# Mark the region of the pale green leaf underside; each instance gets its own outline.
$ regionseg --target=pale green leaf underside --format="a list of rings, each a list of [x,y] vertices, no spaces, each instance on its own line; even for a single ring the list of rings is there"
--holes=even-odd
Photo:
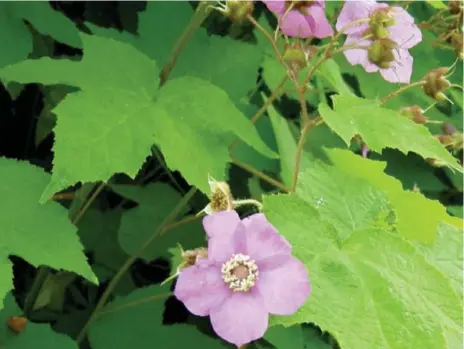
[[[50,176],[41,169],[26,162],[19,162],[15,160],[0,158],[0,176],[3,180],[0,186],[0,197],[9,205],[5,205],[3,213],[0,217],[0,224],[2,231],[0,242],[2,258],[6,260],[9,254],[19,256],[35,266],[46,265],[56,269],[71,271],[83,276],[93,282],[97,281],[87,262],[87,258],[84,254],[82,245],[76,233],[76,229],[68,219],[67,211],[57,203],[51,202],[41,205],[38,201],[43,190],[49,180]],[[6,284],[1,291],[5,291],[11,280],[11,274],[6,265],[2,265],[2,284]],[[4,292],[0,296],[4,297]]]
[[[93,349],[125,349],[129,348],[146,349],[153,349],[154,345],[164,349],[175,349],[191,347],[193,342],[194,348],[211,349],[221,349],[225,348],[219,340],[206,336],[193,326],[183,325],[162,325],[162,321],[165,301],[169,295],[169,287],[151,286],[134,291],[126,297],[117,299],[108,305],[101,316],[89,327],[89,340]]]
[[[392,205],[396,213],[396,226],[400,234],[412,240],[416,240],[430,243],[434,240],[439,222],[445,221],[458,227],[462,227],[462,220],[451,217],[447,214],[445,207],[438,202],[427,198],[420,193],[403,190],[401,183],[393,177],[387,175],[384,171],[386,166],[385,162],[369,160],[345,150],[335,149],[327,149],[326,152],[333,164],[347,174],[361,178],[368,182],[373,186],[381,190],[385,193]]]
[[[415,123],[393,110],[381,107],[378,101],[363,99],[348,94],[333,96],[334,107],[333,111],[325,104],[319,105],[319,111],[325,122],[348,144],[355,135],[360,135],[371,150],[381,153],[383,148],[395,148],[406,154],[411,151],[416,153],[425,158],[432,158],[440,160],[449,167],[462,171],[456,159],[434,138],[426,127]]]
[[[17,316],[23,313],[22,311],[18,306],[15,301],[13,296],[10,292],[3,300],[5,304],[5,308],[0,311],[0,322],[5,325],[0,328],[0,342],[2,346],[2,349],[35,349],[39,347],[41,348],[54,349],[78,349],[77,343],[69,337],[63,334],[55,332],[54,331],[49,324],[40,324],[29,322],[23,331],[18,335],[7,328],[6,323],[9,316]]]
[[[421,347],[454,349],[451,342],[460,332],[462,325],[461,300],[449,283],[448,275],[444,275],[430,261],[432,257],[425,258],[423,252],[390,231],[385,224],[366,225],[348,235],[328,226],[327,221],[339,224],[337,217],[327,213],[319,214],[320,209],[314,209],[313,197],[300,197],[294,194],[264,197],[265,215],[289,241],[293,247],[293,253],[307,265],[313,290],[307,302],[296,314],[286,317],[273,317],[273,323],[288,326],[297,323],[312,322],[334,335],[342,348],[347,349],[373,348],[380,349],[399,349]],[[351,202],[358,210],[370,209]],[[379,207],[379,217],[386,213]],[[358,197],[359,202],[363,202],[363,197]]]

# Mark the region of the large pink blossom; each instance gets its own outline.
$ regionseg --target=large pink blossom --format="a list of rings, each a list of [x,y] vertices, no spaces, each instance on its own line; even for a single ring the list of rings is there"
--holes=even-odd
[[[186,268],[180,274],[174,292],[175,296],[182,301],[190,312],[199,316],[209,316],[214,330],[223,339],[238,346],[245,344],[262,337],[267,329],[269,314],[286,315],[293,314],[302,306],[309,295],[310,289],[308,274],[303,264],[291,255],[291,246],[267,220],[263,214],[256,214],[241,220],[235,211],[221,211],[204,218],[203,225],[209,237],[207,258],[199,260],[196,265]]]
[[[263,0],[267,7],[273,12],[277,14],[281,31],[287,36],[303,38],[315,37],[318,38],[324,38],[333,35],[333,30],[328,21],[325,14],[325,0],[309,1],[295,1],[273,0]],[[289,12],[288,9],[293,2],[293,7]]]
[[[378,3],[373,0],[365,0],[363,1],[346,1],[337,20],[336,29],[348,35],[344,45],[356,45],[360,49],[347,49],[344,53],[349,62],[354,65],[361,64],[367,72],[380,72],[384,79],[390,82],[409,83],[412,72],[413,59],[408,50],[422,41],[421,31],[414,22],[414,18],[402,8],[397,6],[390,7],[387,3]],[[369,56],[369,52],[374,42],[391,56],[392,62],[388,59],[382,64],[378,64]],[[349,25],[357,20],[357,24]],[[382,55],[378,54],[381,60]]]

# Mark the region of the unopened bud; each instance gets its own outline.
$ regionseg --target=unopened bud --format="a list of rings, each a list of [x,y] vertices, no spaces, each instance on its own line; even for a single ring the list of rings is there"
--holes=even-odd
[[[181,270],[193,265],[197,263],[199,259],[206,259],[208,256],[208,252],[206,248],[197,248],[193,250],[182,251],[182,258],[183,262],[180,267],[179,265],[179,270]]]
[[[226,3],[225,15],[234,23],[240,23],[247,19],[247,16],[251,14],[253,10],[254,6],[253,1],[228,0]]]
[[[454,47],[456,55],[461,59],[463,59],[463,34],[462,32],[454,31],[451,36],[450,38],[452,46]]]
[[[452,85],[447,79],[445,75],[450,69],[446,67],[442,67],[437,69],[432,70],[425,75],[424,79],[425,83],[423,86],[423,90],[426,95],[436,100],[441,101],[448,99],[442,92],[446,90]]]
[[[450,135],[441,134],[436,136],[440,143],[446,147],[452,144],[453,142],[453,137]]]
[[[450,0],[448,3],[448,5],[449,9],[452,14],[457,14],[461,13],[463,9],[462,2],[461,0]]]
[[[286,45],[285,50],[283,56],[284,61],[292,68],[297,71],[303,69],[307,66],[308,55],[305,51],[302,46],[298,44],[292,45]]]
[[[214,212],[224,211],[233,209],[233,198],[230,189],[229,185],[225,182],[218,181],[213,178],[209,175],[208,180],[211,192],[210,203],[199,213],[204,212],[209,215]]]
[[[440,168],[446,166],[446,163],[442,161],[437,159],[428,158],[427,157],[426,162],[433,167]]]
[[[387,69],[391,67],[392,62],[396,60],[394,53],[394,49],[397,48],[397,44],[389,39],[378,40],[374,41],[368,49],[368,59],[379,67],[383,69]]]
[[[442,127],[443,132],[444,132],[449,135],[453,135],[456,131],[457,133],[457,127],[452,124],[448,123],[444,123],[443,122]]]
[[[428,119],[428,118],[423,115],[424,111],[424,110],[419,107],[418,105],[413,105],[415,106],[405,107],[400,110],[400,114],[408,118],[418,124],[427,124],[429,120]]]

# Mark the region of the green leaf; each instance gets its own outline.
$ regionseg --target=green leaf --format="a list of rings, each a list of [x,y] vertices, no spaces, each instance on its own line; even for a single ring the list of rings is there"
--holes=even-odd
[[[338,231],[344,237],[348,237],[352,232],[368,229],[381,218],[382,214],[390,210],[389,202],[381,191],[373,189],[369,183],[363,180],[347,174],[332,166],[325,165],[320,162],[315,162],[305,171],[300,174],[296,191],[299,196],[304,198],[308,202],[317,209],[322,219],[329,221]]]
[[[313,205],[313,198],[294,195],[267,196],[264,200],[265,214],[271,222],[292,245],[294,255],[305,263],[310,274],[312,292],[305,305],[295,315],[273,318],[273,323],[288,326],[298,323],[313,322],[334,336],[341,348],[348,349],[370,348],[403,349],[407,347],[456,348],[450,341],[458,337],[462,327],[462,301],[450,285],[447,278],[425,258],[420,250],[380,224],[355,231],[347,235],[330,228]],[[362,205],[362,198],[358,198],[358,210],[373,210]]]
[[[0,330],[0,341],[3,349],[36,349],[39,343],[41,348],[54,349],[78,349],[77,343],[65,335],[54,332],[49,324],[37,324],[29,321],[24,329],[19,335],[10,330],[5,324],[10,316],[21,316],[23,312],[18,306],[15,301],[13,296],[10,292],[3,301],[5,306],[0,312],[0,321],[3,325]]]
[[[10,15],[9,8],[10,4],[6,2],[2,2],[0,5],[0,41],[4,46],[10,48],[2,50],[2,54],[0,56],[0,68],[9,64],[12,64],[21,60],[25,59],[32,50],[33,46],[31,34],[25,23]]]
[[[151,286],[133,291],[129,296],[122,298],[117,298],[104,309],[102,314],[89,328],[89,340],[93,349],[126,349],[132,347],[139,349],[153,349],[154,345],[160,349],[176,349],[190,347],[193,342],[195,347],[207,349],[219,349],[225,347],[217,340],[206,336],[192,326],[184,325],[174,325],[166,326],[162,325],[164,303],[169,295],[169,287]]]
[[[134,195],[133,186],[123,185],[112,185],[113,189],[119,193],[127,193],[132,190],[127,196],[140,203],[138,207],[126,211],[123,215],[118,235],[118,239],[122,248],[128,255],[132,255],[142,247],[146,242],[157,230],[164,220],[177,205],[181,199],[181,195],[168,185],[161,183],[155,183],[139,189],[141,189],[139,195]],[[204,241],[204,233],[201,227],[200,219],[196,222],[191,222],[168,231],[157,238],[155,242],[146,248],[140,257],[149,262],[157,257],[171,257],[170,253],[168,249],[175,246],[178,242],[186,249],[199,247]],[[187,207],[180,215],[188,211]]]
[[[410,151],[415,152],[425,158],[432,158],[440,160],[450,167],[462,171],[461,167],[456,160],[430,133],[427,128],[404,117],[395,111],[381,107],[377,101],[369,100],[347,95],[333,97],[334,107],[333,111],[325,104],[320,104],[319,111],[324,120],[348,145],[353,137],[359,134],[363,139],[370,149],[379,153],[385,148],[395,148],[406,154]]]
[[[303,349],[305,340],[302,327],[299,324],[294,326],[288,327],[286,328],[282,326],[274,326],[268,329],[265,334],[264,337],[266,340],[278,349],[292,348],[293,349]]]
[[[427,4],[428,3],[433,7],[437,9],[445,9],[448,7],[442,2],[444,1],[438,0],[427,0]]]
[[[180,170],[188,182],[195,185],[204,192],[210,192],[206,176],[208,174],[218,180],[224,180],[226,176],[226,165],[229,160],[229,147],[237,137],[265,156],[275,157],[275,153],[271,151],[261,139],[253,125],[235,106],[224,91],[206,81],[191,77],[184,77],[168,81],[160,91],[157,104],[166,110],[168,115],[163,118],[158,118],[158,128],[164,131],[156,133],[156,139],[161,148],[169,167],[173,170]],[[203,102],[206,97],[208,103]]]
[[[5,79],[24,83],[35,82],[46,84],[64,84],[79,87],[81,91],[70,94],[52,111],[58,115],[57,125],[54,130],[55,134],[53,172],[52,178],[43,195],[41,202],[45,201],[56,192],[78,182],[88,182],[107,181],[114,173],[123,172],[133,178],[149,154],[154,141],[155,119],[164,116],[163,110],[158,112],[152,100],[158,87],[158,71],[155,63],[131,46],[114,40],[81,34],[84,45],[84,58],[79,62],[64,60],[53,60],[46,58],[25,61],[3,69],[0,74]]]
[[[38,202],[40,195],[49,179],[49,175],[41,169],[24,162],[4,158],[0,158],[0,176],[3,180],[0,189],[0,197],[9,204],[4,207],[4,211],[0,217],[0,224],[3,232],[0,240],[1,252],[3,260],[2,265],[2,286],[0,290],[1,297],[12,288],[11,279],[11,270],[9,270],[7,261],[8,255],[17,255],[35,266],[46,265],[56,269],[62,269],[74,272],[93,282],[98,282],[89,266],[80,241],[76,233],[76,228],[72,225],[67,216],[67,211],[57,203],[51,201],[41,206]]]
[[[349,86],[345,82],[341,74],[340,68],[336,62],[332,59],[326,60],[318,69],[316,73],[326,80],[333,89],[341,95],[353,95],[353,94]]]
[[[37,1],[32,1],[26,6],[17,2],[11,2],[7,4],[18,21],[27,20],[41,34],[50,36],[57,41],[72,47],[81,48],[82,46],[82,42],[77,28],[71,19],[70,19],[63,14],[55,10],[51,7],[50,3]]]
[[[358,177],[363,179],[384,192],[393,206],[397,217],[396,225],[399,233],[409,239],[427,242],[431,242],[434,240],[438,224],[443,221],[458,226],[462,226],[462,221],[458,219],[451,217],[446,213],[446,208],[437,201],[428,199],[420,193],[411,191],[404,191],[400,182],[396,179],[384,173],[386,163],[384,162],[365,159],[348,151],[332,149],[327,151],[330,160],[339,168],[349,175]]]

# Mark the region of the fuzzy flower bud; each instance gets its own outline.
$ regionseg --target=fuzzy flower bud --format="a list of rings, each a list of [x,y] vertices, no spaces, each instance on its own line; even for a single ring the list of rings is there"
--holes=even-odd
[[[308,53],[304,50],[302,46],[298,44],[294,44],[290,45],[286,45],[285,50],[283,56],[284,61],[293,69],[297,71],[304,69],[307,65],[308,59]]]
[[[449,2],[448,0],[448,5],[449,11],[453,14],[460,14],[463,10],[462,0],[450,0]]]
[[[457,128],[453,124],[447,123],[443,123],[442,125],[442,129],[445,134],[452,135],[457,132]]]
[[[224,13],[232,22],[237,23],[241,23],[246,20],[247,16],[251,14],[254,8],[254,3],[251,1],[228,0],[226,3],[226,7]]]
[[[377,40],[372,43],[368,50],[368,57],[369,61],[377,65],[379,68],[386,69],[390,68],[392,64],[396,59],[393,50],[397,48],[397,44],[393,41],[388,39],[383,39],[381,40]]]
[[[428,122],[428,118],[423,115],[424,111],[424,110],[419,107],[418,105],[413,105],[415,106],[405,107],[400,110],[400,114],[404,116],[418,124],[427,124]]]
[[[425,75],[424,79],[425,83],[423,86],[423,90],[426,95],[438,101],[442,101],[447,99],[443,92],[449,88],[451,84],[447,79],[445,75],[450,69],[446,67],[442,67],[437,69],[432,70]]]
[[[182,251],[181,255],[182,257],[183,262],[180,267],[179,265],[179,270],[181,270],[188,267],[196,264],[200,259],[204,259],[208,257],[208,252],[206,248],[197,248],[193,250]]]
[[[209,215],[215,212],[230,210],[234,208],[233,198],[230,189],[229,185],[225,182],[218,181],[208,175],[208,181],[210,188],[211,192],[210,203],[199,213],[203,212]]]

